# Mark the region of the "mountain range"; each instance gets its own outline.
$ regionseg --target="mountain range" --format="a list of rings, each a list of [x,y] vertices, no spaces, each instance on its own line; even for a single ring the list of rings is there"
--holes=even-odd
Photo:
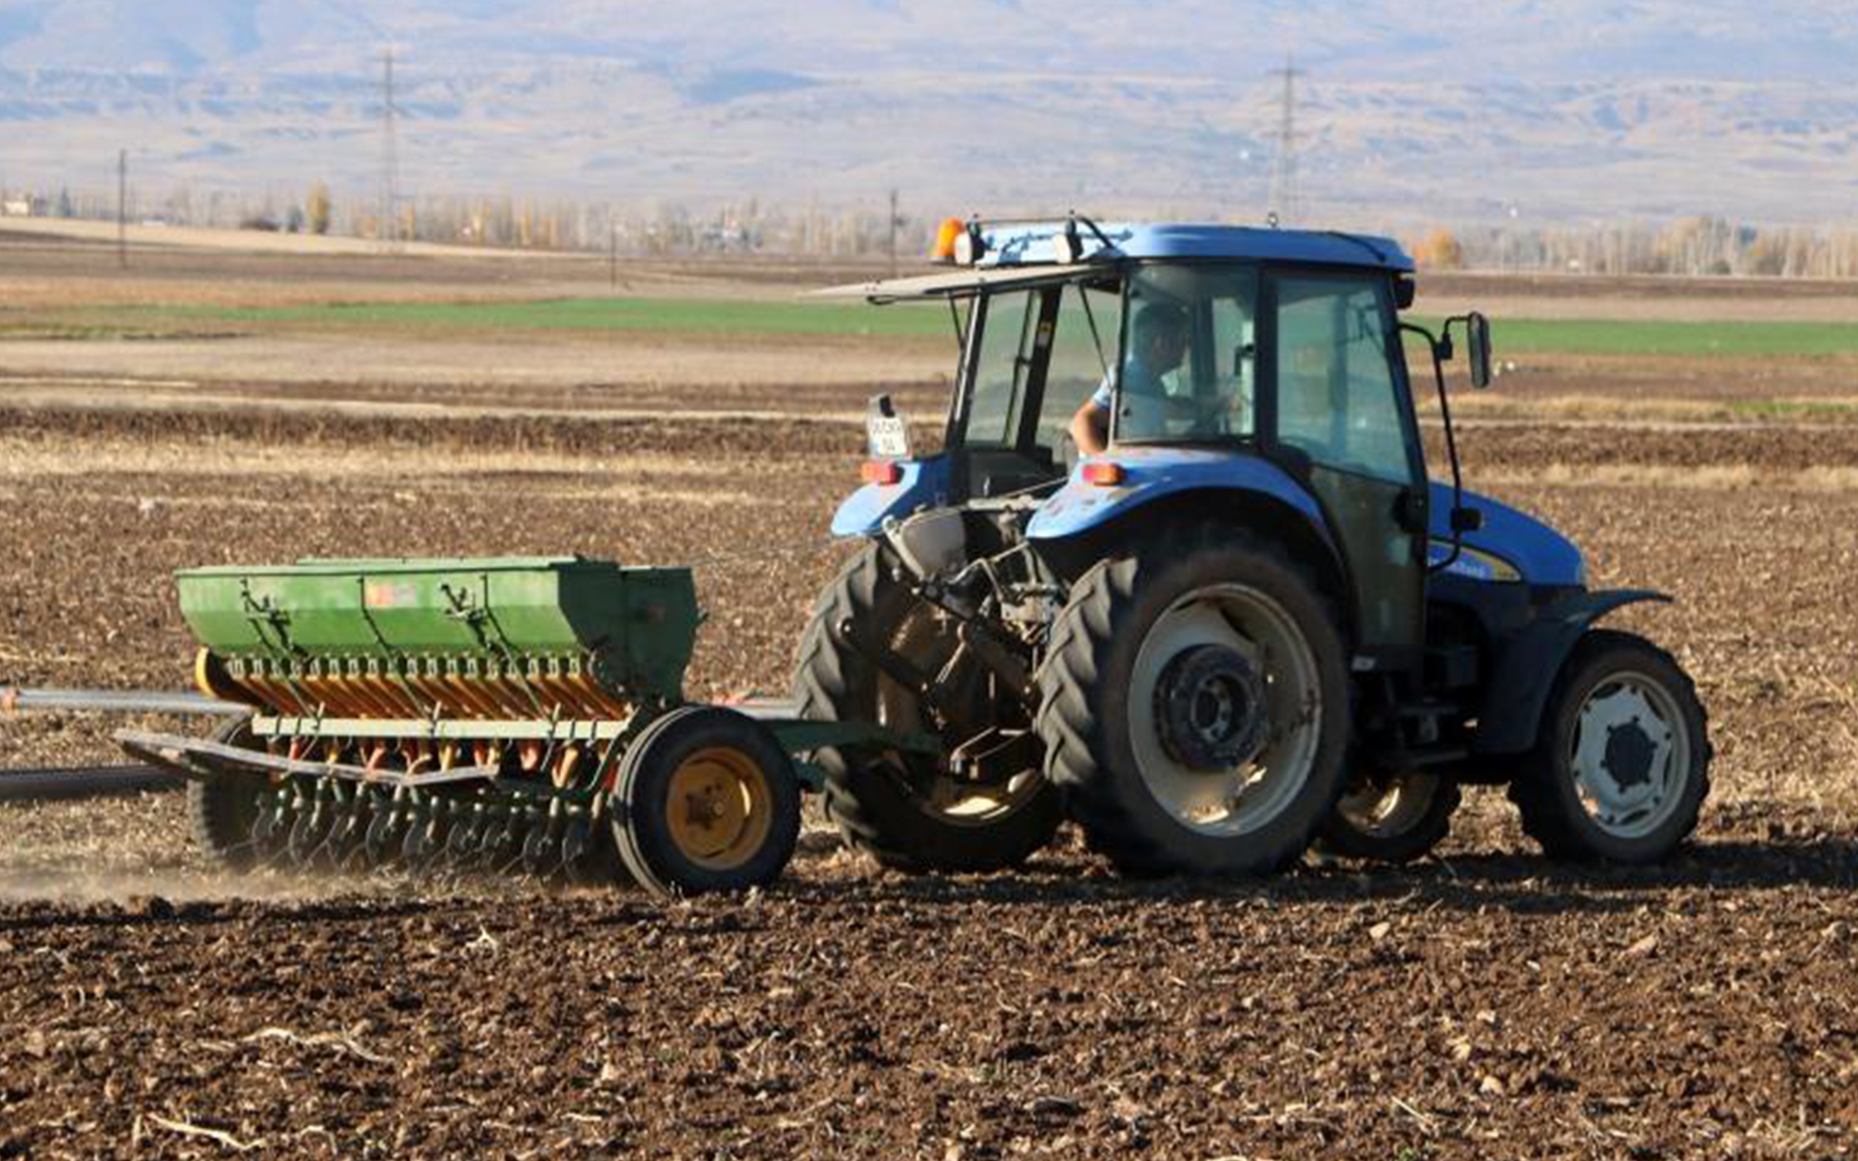
[[[705,208],[757,198],[765,205],[871,206],[893,187],[927,213],[1053,209],[1227,217],[1262,216],[1282,127],[1284,64],[1297,69],[1293,124],[1298,216],[1369,226],[1432,220],[1567,222],[1709,213],[1788,223],[1849,217],[1858,198],[1858,31],[1847,0],[1750,5],[1709,0],[1438,0],[1424,7],[1386,0],[1178,0],[1145,6],[1102,0],[690,0],[683,3],[513,0],[0,0],[0,186],[109,189],[123,147],[145,197],[172,188],[294,192],[324,180],[342,197],[366,197],[383,182],[383,54],[394,52],[397,182],[409,195],[498,194]]]

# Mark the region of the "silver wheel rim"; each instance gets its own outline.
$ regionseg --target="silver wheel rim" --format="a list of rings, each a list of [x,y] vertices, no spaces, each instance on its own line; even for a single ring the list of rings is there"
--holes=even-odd
[[[1590,689],[1577,714],[1567,757],[1577,797],[1590,820],[1608,835],[1621,839],[1641,839],[1656,831],[1669,820],[1679,805],[1691,765],[1690,741],[1676,697],[1661,682],[1645,674],[1629,671],[1612,675]],[[1649,747],[1637,755],[1621,752],[1640,746]]]
[[[1303,792],[1314,764],[1324,724],[1316,655],[1295,620],[1277,601],[1252,586],[1220,583],[1196,589],[1175,600],[1151,625],[1136,655],[1127,702],[1131,745],[1142,780],[1157,804],[1178,823],[1203,835],[1227,837],[1252,833],[1272,823]],[[1255,759],[1213,774],[1192,770],[1173,760],[1162,743],[1155,714],[1155,690],[1168,663],[1186,650],[1203,645],[1223,646],[1241,653],[1263,676],[1270,724],[1265,743]]]
[[[911,799],[922,812],[950,825],[982,827],[997,823],[1029,802],[1041,787],[1042,773],[1031,767],[998,784],[968,782],[954,776],[940,765],[925,797],[912,791]],[[949,658],[941,643],[949,630],[940,614],[920,603],[911,609],[891,635],[890,647],[899,654],[920,665],[927,661],[939,672]],[[886,674],[879,673],[876,705],[878,724],[908,732],[921,732],[930,729],[918,697]],[[907,759],[902,755],[892,753],[891,758],[901,765]]]
[[[1362,834],[1378,838],[1398,836],[1409,832],[1423,820],[1439,793],[1440,781],[1438,774],[1424,771],[1408,771],[1382,782],[1364,784],[1343,796],[1337,803],[1337,809],[1349,826]]]

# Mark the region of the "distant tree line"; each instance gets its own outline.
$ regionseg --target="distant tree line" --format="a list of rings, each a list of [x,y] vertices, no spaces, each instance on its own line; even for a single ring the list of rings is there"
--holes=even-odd
[[[389,212],[379,197],[338,193],[319,181],[297,193],[199,192],[184,185],[154,201],[131,196],[127,214],[132,222],[329,234],[389,241],[647,256],[751,253],[854,260],[884,257],[894,242],[889,209],[880,199],[864,209],[765,206],[754,197],[705,211],[668,201],[646,212],[586,202],[514,196],[424,196],[398,199]],[[1437,226],[1404,239],[1424,268],[1632,274],[1858,279],[1858,222],[1823,226],[1763,226],[1701,215],[1666,221],[1589,221],[1578,223]],[[0,189],[0,213],[115,220],[116,192],[45,190]],[[907,261],[928,251],[938,217],[904,213],[894,226],[895,251]]]
[[[1576,226],[1435,228],[1410,245],[1417,262],[1429,268],[1573,272],[1614,275],[1745,276],[1858,279],[1858,225],[1761,227],[1703,215],[1664,222],[1592,222]]]

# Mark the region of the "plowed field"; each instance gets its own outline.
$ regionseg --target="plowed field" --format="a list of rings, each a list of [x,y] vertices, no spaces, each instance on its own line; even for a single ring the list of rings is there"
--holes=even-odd
[[[553,894],[517,884],[216,877],[187,844],[177,796],[0,807],[0,1156],[1113,1158],[1834,1157],[1858,1150],[1858,589],[1858,426],[1811,422],[1675,423],[1623,387],[1605,418],[1528,408],[1460,431],[1468,480],[1559,525],[1587,550],[1593,584],[1662,588],[1678,600],[1619,618],[1670,648],[1697,678],[1716,740],[1715,791],[1694,846],[1656,871],[1574,870],[1540,859],[1499,791],[1474,791],[1438,856],[1406,871],[1315,864],[1268,883],[1120,881],[1070,833],[1020,875],[914,880],[875,871],[811,823],[787,881],[758,897],[663,904],[624,890]],[[73,398],[0,409],[0,684],[182,688],[190,651],[165,575],[180,565],[315,555],[583,552],[634,562],[696,562],[710,619],[691,673],[698,697],[780,690],[807,606],[841,554],[822,530],[856,473],[857,429],[831,417],[862,402],[803,382],[738,383],[712,417],[558,416],[543,387],[516,398],[483,386],[375,383],[301,390],[231,356],[226,387],[250,407],[126,407],[159,387],[73,385]],[[116,718],[48,713],[0,719],[0,767],[109,761]],[[273,407],[273,402],[455,404],[452,415]],[[609,411],[652,402],[615,387]],[[798,412],[814,418],[746,419],[730,411]]]

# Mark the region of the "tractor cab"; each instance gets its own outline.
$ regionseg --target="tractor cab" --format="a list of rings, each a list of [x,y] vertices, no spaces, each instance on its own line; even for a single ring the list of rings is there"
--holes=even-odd
[[[1421,663],[1432,501],[1397,312],[1412,301],[1412,262],[1390,238],[1234,226],[1102,225],[1075,218],[1058,223],[964,223],[955,234],[947,273],[868,285],[855,291],[873,302],[947,298],[956,322],[962,357],[940,456],[913,462],[904,443],[873,441],[868,487],[844,504],[833,527],[839,535],[873,534],[887,517],[902,518],[923,506],[966,505],[1031,493],[1041,500],[1025,531],[1030,540],[1052,543],[1079,538],[1140,507],[1151,520],[1191,510],[1189,521],[1218,516],[1301,527],[1349,600],[1359,666],[1411,670]],[[900,431],[896,417],[879,414],[872,431]]]

